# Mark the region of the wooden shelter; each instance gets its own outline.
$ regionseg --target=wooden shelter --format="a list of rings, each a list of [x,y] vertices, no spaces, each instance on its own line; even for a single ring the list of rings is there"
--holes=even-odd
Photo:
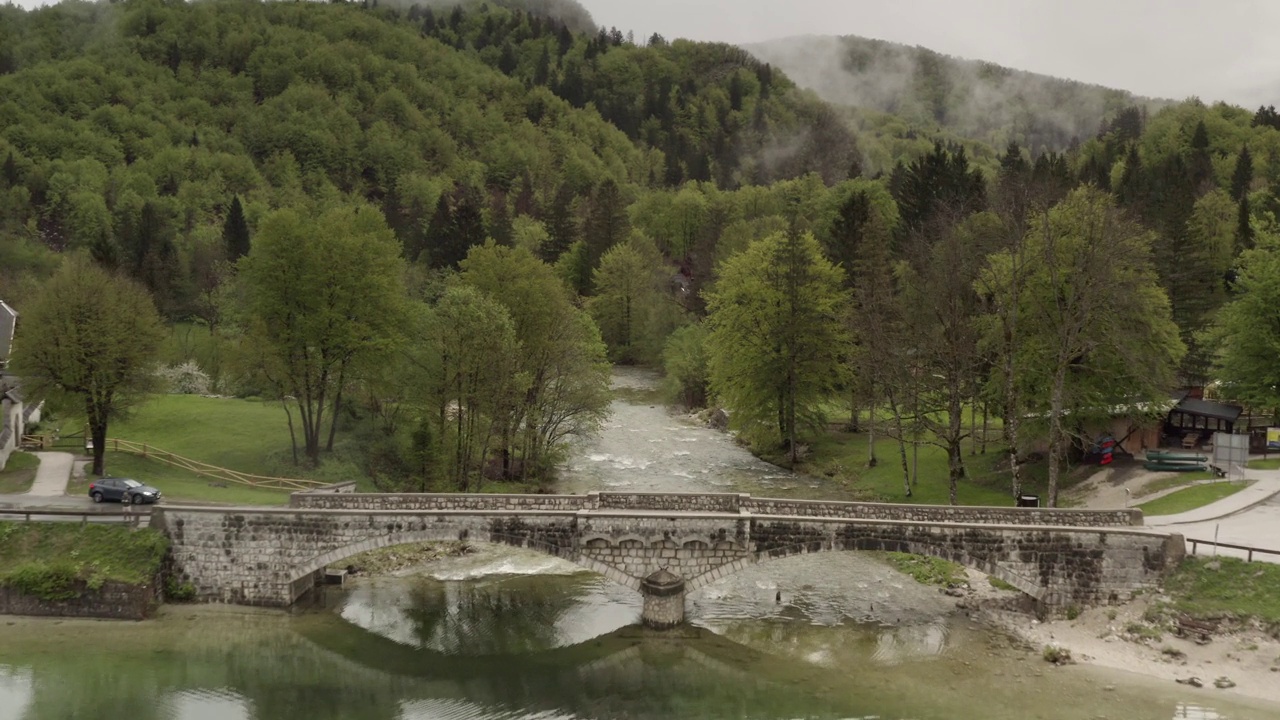
[[[1164,434],[1169,442],[1179,444],[1186,448],[1193,448],[1210,441],[1214,432],[1233,433],[1244,408],[1240,406],[1191,397],[1185,394],[1176,397],[1177,401],[1164,422]]]

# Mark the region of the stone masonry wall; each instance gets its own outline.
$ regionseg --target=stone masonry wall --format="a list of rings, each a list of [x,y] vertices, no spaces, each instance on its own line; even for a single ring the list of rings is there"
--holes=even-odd
[[[524,514],[512,518],[508,513],[478,514],[375,513],[354,511],[309,511],[175,507],[158,506],[151,515],[151,526],[162,529],[170,537],[172,569],[181,581],[193,583],[199,600],[250,605],[287,606],[299,595],[292,583],[316,570],[361,552],[391,545],[414,542],[471,540],[530,547],[556,556],[574,558],[575,518],[573,514]]]
[[[69,600],[51,601],[24,593],[14,588],[0,586],[0,614],[38,616],[100,618],[130,620],[141,620],[146,618],[159,601],[156,583],[137,585],[115,582],[104,582],[100,588],[92,590],[82,582],[77,584],[78,596]]]
[[[662,510],[688,512],[719,512],[738,513],[740,509],[740,499],[745,496],[734,494],[653,493],[648,494],[600,492],[591,494],[587,497],[594,499],[593,509],[644,510]]]
[[[943,557],[977,568],[1002,579],[1048,604],[1092,604],[1130,597],[1135,590],[1152,586],[1183,554],[1181,536],[1130,528],[1043,527],[1022,525],[970,524],[692,512],[503,510],[485,512],[450,510],[384,512],[361,510],[236,509],[159,506],[152,515],[152,524],[170,535],[174,571],[196,587],[199,599],[245,604],[289,605],[307,584],[299,579],[359,552],[407,542],[465,540],[529,547],[579,564],[638,590],[640,579],[664,568],[685,579],[689,592],[758,561],[800,553],[838,550],[894,550]]]
[[[396,511],[474,510],[479,511],[535,510],[572,511],[584,509],[588,495],[510,495],[488,494],[424,494],[412,493],[392,494],[370,493],[316,493],[306,492],[290,495],[290,507],[304,509]]]
[[[1118,510],[1046,509],[1033,508],[891,504],[769,499],[744,496],[741,506],[743,511],[761,515],[809,516],[851,518],[874,520],[898,520],[922,522],[979,523],[1018,525],[1089,527],[1143,526],[1143,513],[1138,509]]]
[[[1136,591],[1156,585],[1167,569],[1177,564],[1186,552],[1181,536],[1138,530],[1120,529],[1105,531],[1072,528],[977,525],[932,525],[895,521],[869,522],[810,521],[802,522],[755,520],[751,532],[757,554],[770,558],[823,550],[878,550],[917,553],[952,560],[1003,579],[1048,605],[1095,604],[1129,599]]]
[[[623,493],[601,492],[576,495],[414,494],[306,493],[293,494],[290,504],[294,508],[418,511],[447,510],[603,510],[744,513],[771,515],[905,521],[1085,527],[1141,526],[1144,519],[1140,510],[1095,510],[916,505],[756,498],[744,494],[646,493]]]

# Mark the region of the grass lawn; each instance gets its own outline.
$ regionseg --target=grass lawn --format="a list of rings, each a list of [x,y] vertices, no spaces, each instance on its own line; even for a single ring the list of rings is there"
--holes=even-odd
[[[209,398],[191,395],[155,395],[134,409],[127,417],[111,424],[108,437],[146,443],[176,454],[220,467],[266,475],[275,474],[263,471],[271,468],[284,469],[283,464],[290,464],[290,439],[284,411],[278,403],[229,398]]]
[[[1138,506],[1146,515],[1171,515],[1196,509],[1230,496],[1246,488],[1249,483],[1243,482],[1225,482],[1202,484],[1178,491]]]
[[[39,458],[34,454],[23,452],[15,452],[10,455],[3,471],[0,471],[0,494],[17,494],[29,491],[33,483],[39,463]]]
[[[161,533],[146,529],[136,530],[116,525],[65,523],[16,523],[0,522],[0,544],[5,550],[0,556],[0,583],[49,599],[58,599],[50,596],[66,592],[71,581],[78,579],[93,582],[107,580],[143,584],[156,576],[167,548],[167,541]]]
[[[1257,460],[1251,460],[1247,463],[1247,467],[1251,469],[1256,469],[1271,470],[1280,469],[1280,457],[1275,458],[1269,458]]]
[[[932,445],[920,445],[918,455],[918,479],[911,498],[905,497],[901,456],[897,441],[887,438],[876,440],[877,466],[868,469],[868,441],[866,433],[853,433],[833,427],[824,435],[809,442],[809,455],[796,469],[818,477],[827,477],[847,488],[847,492],[856,499],[902,503],[949,504],[948,465],[945,450]],[[957,484],[958,504],[968,505],[1012,506],[1007,464],[1008,456],[999,443],[989,442],[985,453],[970,454],[970,446],[967,441],[963,447],[966,478]],[[1024,492],[1044,496],[1047,485],[1047,466],[1041,463],[1024,466]],[[1062,474],[1059,488],[1063,491],[1087,477],[1097,468],[1089,465]],[[912,466],[912,446],[906,446],[908,468]],[[777,462],[783,458],[764,455],[765,459]]]
[[[1144,484],[1135,495],[1139,497],[1150,495],[1169,489],[1192,485],[1198,481],[1215,479],[1216,475],[1209,471],[1196,471],[1192,472],[1178,473],[1171,477],[1156,479]]]
[[[108,452],[106,458],[107,475],[133,478],[157,488],[163,493],[162,502],[187,502],[244,505],[284,505],[288,503],[289,491],[254,488],[234,483],[226,483],[207,477],[151,459],[125,453]],[[88,481],[73,481],[68,486],[68,495],[88,495]]]
[[[1248,563],[1236,558],[1187,558],[1165,582],[1165,591],[1173,597],[1173,605],[1177,609],[1195,616],[1207,616],[1231,613],[1274,623],[1280,622],[1280,565],[1263,562]]]

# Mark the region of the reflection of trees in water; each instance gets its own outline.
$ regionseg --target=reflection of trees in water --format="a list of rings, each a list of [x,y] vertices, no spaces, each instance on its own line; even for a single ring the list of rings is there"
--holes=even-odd
[[[897,664],[905,661],[940,655],[945,650],[947,643],[947,632],[945,624],[934,623],[881,629],[876,636],[876,647],[873,657],[875,661],[886,664]]]
[[[422,647],[440,652],[467,655],[513,654],[532,652],[554,647],[558,640],[557,624],[561,616],[576,600],[576,588],[567,583],[514,582],[509,581],[488,583],[424,582],[415,584],[409,594],[411,606],[406,612]]]

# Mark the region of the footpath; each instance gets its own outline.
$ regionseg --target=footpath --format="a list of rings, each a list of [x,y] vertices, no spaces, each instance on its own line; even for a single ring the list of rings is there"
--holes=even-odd
[[[1214,542],[1280,551],[1280,470],[1245,470],[1245,477],[1255,481],[1251,486],[1228,497],[1200,508],[1172,515],[1145,517],[1145,525],[1182,534],[1186,539],[1198,541],[1197,555],[1215,555],[1245,558],[1247,551],[1212,546]],[[1254,553],[1253,560],[1280,563],[1280,554]],[[1187,551],[1192,552],[1192,544],[1187,542]]]
[[[40,461],[32,486],[27,493],[0,495],[0,508],[80,508],[86,504],[85,499],[69,497],[64,495],[75,464],[75,457],[72,453],[58,452],[40,452],[35,454]]]

